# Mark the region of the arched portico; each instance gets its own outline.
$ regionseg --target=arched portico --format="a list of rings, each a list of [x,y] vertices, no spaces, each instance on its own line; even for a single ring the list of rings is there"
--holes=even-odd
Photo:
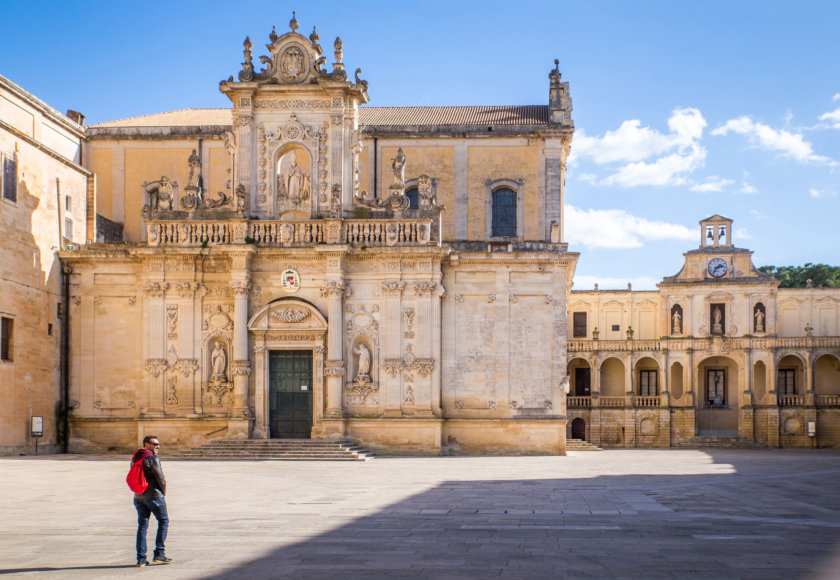
[[[252,317],[248,325],[254,352],[254,379],[252,396],[248,398],[253,406],[255,417],[253,438],[268,438],[272,436],[272,407],[270,398],[279,385],[272,383],[272,365],[285,364],[281,359],[287,359],[292,352],[298,353],[301,360],[311,355],[311,381],[302,380],[297,382],[312,384],[294,385],[303,394],[309,389],[312,395],[298,396],[305,403],[311,396],[311,435],[316,437],[322,434],[320,428],[326,405],[326,397],[323,372],[326,349],[327,320],[315,306],[301,299],[286,298],[273,301]],[[275,408],[274,413],[285,411]],[[287,397],[282,404],[293,399]],[[282,420],[275,417],[275,422]],[[272,357],[274,351],[277,355]]]
[[[697,435],[729,435],[733,436],[738,434],[739,408],[739,395],[741,380],[738,363],[729,356],[709,356],[698,363],[697,370],[696,384],[698,385],[696,401],[697,407]]]

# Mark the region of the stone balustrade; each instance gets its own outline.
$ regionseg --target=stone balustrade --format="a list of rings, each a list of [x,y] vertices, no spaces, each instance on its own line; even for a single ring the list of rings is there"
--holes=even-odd
[[[821,407],[835,407],[840,406],[840,395],[815,395],[815,402],[816,406]]]
[[[660,407],[661,400],[659,396],[635,396],[635,407],[640,407],[649,408]]]
[[[591,397],[587,396],[567,396],[567,407],[572,408],[591,408]]]
[[[621,396],[601,396],[599,399],[599,407],[625,407],[625,397]]]
[[[568,341],[567,349],[569,353],[646,351],[655,352],[664,350],[681,351],[713,351],[713,343],[720,342],[720,352],[749,349],[761,350],[776,349],[795,349],[840,348],[840,336],[830,337],[739,337],[735,338],[723,337],[697,338],[664,338],[657,340],[607,340],[573,339]]]
[[[196,246],[251,243],[266,246],[284,247],[323,244],[347,244],[372,247],[379,246],[418,246],[433,244],[433,219],[325,219],[320,220],[284,221],[242,220],[212,221],[149,221],[146,225],[147,241],[150,246]]]
[[[778,395],[778,405],[781,407],[786,407],[803,406],[805,402],[805,397],[798,395]]]

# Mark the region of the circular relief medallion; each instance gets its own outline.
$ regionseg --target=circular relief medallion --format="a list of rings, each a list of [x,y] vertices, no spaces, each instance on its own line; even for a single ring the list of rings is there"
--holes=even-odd
[[[302,82],[306,79],[309,66],[309,57],[308,53],[302,46],[295,44],[291,44],[283,50],[280,56],[279,67],[279,71],[282,78],[288,82],[293,83],[298,83]]]
[[[297,292],[300,288],[300,279],[298,273],[292,269],[285,269],[281,274],[281,286],[284,291],[290,293]]]

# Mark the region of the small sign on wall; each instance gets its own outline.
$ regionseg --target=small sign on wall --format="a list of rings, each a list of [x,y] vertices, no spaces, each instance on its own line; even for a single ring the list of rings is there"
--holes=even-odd
[[[31,436],[34,438],[39,438],[43,436],[43,416],[32,416],[31,419]]]
[[[808,436],[811,437],[815,437],[816,431],[816,422],[812,421],[808,421]]]
[[[301,385],[301,391],[308,391],[308,385]]]

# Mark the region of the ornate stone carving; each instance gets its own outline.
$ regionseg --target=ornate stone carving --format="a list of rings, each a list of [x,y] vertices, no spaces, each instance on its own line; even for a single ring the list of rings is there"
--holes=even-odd
[[[367,347],[360,343],[356,345],[353,352],[358,356],[357,372],[356,379],[363,378],[370,379],[369,375],[371,359],[371,354]]]
[[[326,109],[330,108],[330,101],[326,99],[254,99],[254,109]]]
[[[488,408],[491,409],[495,409],[496,407],[496,402],[492,400],[489,400],[488,403]]]
[[[165,282],[146,282],[144,285],[144,289],[151,297],[155,297],[159,298],[163,296],[168,288],[169,284]]]
[[[407,282],[399,281],[390,281],[386,282],[382,282],[381,285],[382,291],[386,296],[389,295],[401,294],[405,287]]]
[[[257,354],[261,354],[265,352],[267,348],[263,345],[255,345],[253,348],[254,353]]]
[[[210,382],[227,382],[227,353],[224,346],[221,341],[215,341],[214,349],[211,355],[211,373],[209,379]]]
[[[136,296],[129,296],[128,299],[128,304],[133,306],[136,302]]]
[[[146,373],[153,375],[155,377],[159,377],[168,367],[168,362],[164,359],[147,359],[145,363],[145,369]]]
[[[415,406],[415,400],[414,393],[413,389],[411,385],[407,385],[405,390],[404,399],[404,404],[408,406]]]
[[[169,377],[167,381],[167,395],[166,404],[169,406],[177,405],[179,402],[177,391],[177,387],[178,381],[177,375]]]
[[[233,361],[231,367],[231,376],[249,376],[251,372],[251,365],[250,361],[243,360],[241,361]]]
[[[168,338],[173,339],[177,338],[178,307],[178,305],[172,304],[168,304],[166,307],[167,320],[167,324]]]
[[[456,400],[454,403],[455,408],[458,409],[462,409],[464,408],[464,404],[463,401],[459,400]]]
[[[488,303],[495,303],[496,301],[496,296],[495,294],[491,294],[488,298]]]
[[[81,297],[77,295],[76,296],[72,296],[72,300],[75,305],[79,305],[81,302]]]
[[[229,282],[231,290],[234,295],[238,296],[247,295],[251,288],[251,282],[248,280],[233,280]]]
[[[554,302],[554,297],[551,295],[546,295],[545,298],[545,302],[546,304],[550,304]]]
[[[324,362],[324,376],[344,376],[345,373],[344,362],[340,360],[328,360]]]
[[[163,211],[172,211],[178,185],[179,184],[164,175],[158,180],[141,182],[141,186],[143,190],[148,196],[148,204],[143,207],[141,213],[144,218],[148,218],[152,212]]]
[[[285,308],[278,311],[272,311],[271,316],[276,319],[286,323],[297,323],[302,321],[306,318],[310,316],[310,311],[306,310],[289,308]]]
[[[210,402],[213,402],[214,396],[216,405],[222,405],[225,397],[228,393],[231,393],[233,389],[233,385],[229,382],[215,381],[216,382],[210,381],[205,388],[205,389],[210,396]]]
[[[551,401],[549,400],[545,400],[543,403],[543,408],[547,409],[549,410],[553,408],[553,405]]]
[[[458,303],[464,303],[464,297],[460,294],[456,294],[454,297],[455,301]]]
[[[340,295],[349,296],[349,287],[342,281],[326,281],[324,287],[320,291],[320,296],[335,295]]]
[[[197,371],[199,367],[197,359],[178,359],[175,363],[176,372],[180,372],[184,377],[188,377]]]
[[[514,304],[518,303],[518,298],[516,295],[512,294],[508,296],[509,302]]]
[[[518,408],[518,403],[516,400],[513,400],[509,401],[508,405],[510,409],[514,409]]]
[[[424,281],[420,282],[416,282],[413,284],[415,291],[415,295],[421,296],[434,293],[437,289],[437,283],[433,282]]]

